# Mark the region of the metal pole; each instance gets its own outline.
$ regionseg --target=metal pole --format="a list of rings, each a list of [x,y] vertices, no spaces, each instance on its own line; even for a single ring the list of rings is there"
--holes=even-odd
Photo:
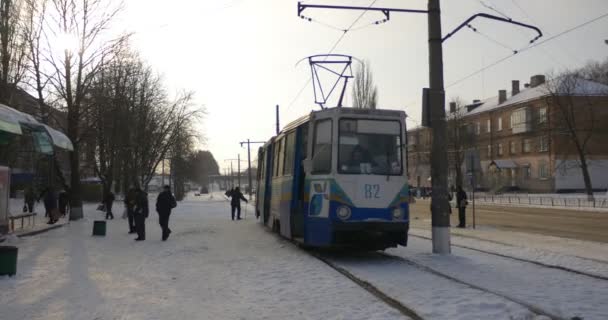
[[[163,158],[162,163],[162,168],[161,181],[161,185],[164,186],[165,184],[165,162]]]
[[[238,154],[237,157],[237,178],[238,186],[240,189],[241,185],[241,178],[240,161],[240,154]]]
[[[250,146],[250,139],[247,139],[248,160],[248,172],[249,196],[249,200],[253,199],[252,198],[252,178],[251,165]]]
[[[475,201],[475,192],[476,182],[474,161],[474,157],[471,157],[472,178],[472,205],[473,225],[473,229],[477,228],[476,227],[476,220]]]
[[[279,105],[276,105],[276,134],[278,135],[280,131],[279,114]]]
[[[433,134],[431,160],[432,198],[431,204],[433,253],[446,254],[451,253],[450,235],[449,204],[447,196],[447,157],[444,83],[443,74],[441,17],[439,0],[428,0],[429,60],[429,98],[431,113],[431,126]]]

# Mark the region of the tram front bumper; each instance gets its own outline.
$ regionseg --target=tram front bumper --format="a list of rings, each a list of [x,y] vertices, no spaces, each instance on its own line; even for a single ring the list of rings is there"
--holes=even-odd
[[[405,246],[407,245],[409,226],[409,221],[355,221],[351,222],[333,222],[334,240],[337,243],[357,243],[361,245],[368,245],[376,248],[383,249],[389,247],[395,247],[397,244]]]

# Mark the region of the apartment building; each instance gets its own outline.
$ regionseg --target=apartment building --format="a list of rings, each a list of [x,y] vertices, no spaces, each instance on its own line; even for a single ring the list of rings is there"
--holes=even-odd
[[[577,140],[583,144],[593,188],[600,191],[608,188],[608,86],[578,78],[571,81],[554,81],[547,83],[544,75],[534,75],[522,89],[518,80],[512,81],[510,92],[500,89],[497,96],[483,100],[475,100],[470,104],[459,107],[451,103],[448,118],[458,118],[460,130],[467,139],[462,148],[460,159],[464,185],[470,188],[473,182],[478,189],[494,191],[505,190],[522,190],[532,192],[564,192],[584,190],[584,182],[577,149],[581,147],[570,138],[577,134]],[[430,151],[432,138],[430,129],[420,127],[408,131],[408,172],[411,186],[430,186]],[[457,152],[451,143],[448,153],[450,171],[449,184],[456,184],[455,161]]]

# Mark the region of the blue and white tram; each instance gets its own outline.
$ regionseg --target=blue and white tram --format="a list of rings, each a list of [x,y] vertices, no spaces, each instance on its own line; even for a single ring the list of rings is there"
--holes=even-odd
[[[313,112],[291,123],[258,150],[258,178],[256,212],[262,223],[288,238],[312,247],[352,246],[365,249],[375,250],[407,244],[409,225],[409,193],[406,169],[405,135],[406,131],[405,115],[404,111],[342,108],[333,108]]]

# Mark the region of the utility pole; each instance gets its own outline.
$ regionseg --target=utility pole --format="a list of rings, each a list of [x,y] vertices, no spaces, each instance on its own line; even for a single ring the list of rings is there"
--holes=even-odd
[[[263,144],[267,142],[261,141],[250,141],[250,139],[247,139],[247,141],[240,142],[241,148],[245,143],[247,144],[248,160],[248,178],[249,188],[248,192],[250,201],[252,198],[252,191],[253,187],[252,185],[251,154],[250,152],[251,144]]]
[[[536,31],[538,36],[531,40],[530,45],[543,36],[542,32],[536,27],[513,20],[484,13],[478,13],[470,17],[445,36],[442,36],[441,23],[440,0],[428,0],[428,10],[371,7],[323,5],[298,3],[298,16],[302,17],[302,12],[307,9],[354,10],[368,12],[380,12],[386,17],[382,22],[389,21],[393,12],[427,14],[428,18],[429,68],[429,79],[428,100],[430,117],[430,125],[433,135],[431,158],[432,199],[431,204],[433,253],[447,254],[451,252],[450,244],[449,219],[449,208],[447,184],[447,155],[445,107],[445,97],[443,75],[443,64],[442,43],[447,40],[464,27],[471,27],[470,23],[477,18],[489,19],[516,25]]]
[[[451,253],[449,207],[447,184],[448,168],[446,124],[445,113],[445,98],[443,72],[442,38],[440,0],[429,0],[428,5],[429,70],[429,101],[431,117],[432,140],[431,159],[431,176],[432,192],[431,205],[432,227],[433,253],[447,254]]]
[[[241,178],[240,161],[240,154],[237,154],[237,174],[238,180],[237,180],[239,189],[241,186]]]
[[[278,135],[280,131],[279,113],[279,106],[277,103],[276,108],[276,134]]]

